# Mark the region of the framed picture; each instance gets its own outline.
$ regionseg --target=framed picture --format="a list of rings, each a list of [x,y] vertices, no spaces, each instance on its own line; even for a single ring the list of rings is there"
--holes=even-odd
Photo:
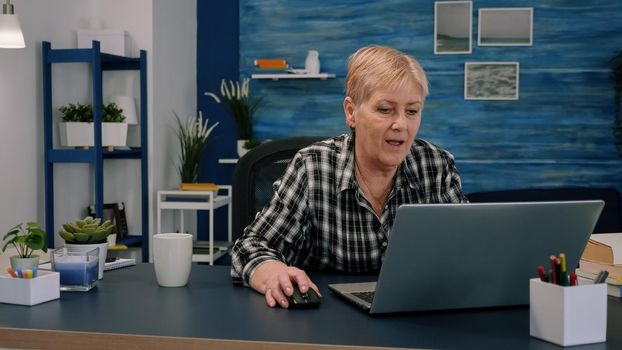
[[[533,8],[480,8],[478,18],[478,46],[531,46],[533,41]]]
[[[474,100],[518,100],[519,96],[519,62],[465,62],[464,87],[464,98]]]
[[[472,29],[472,1],[435,1],[434,54],[466,54],[471,53]]]
[[[117,240],[118,240],[128,235],[128,231],[127,220],[124,208],[124,203],[107,203],[103,205],[103,213],[102,222],[110,219],[114,227],[112,233],[117,233]],[[92,205],[88,207],[88,215],[96,218],[95,207],[96,206]]]

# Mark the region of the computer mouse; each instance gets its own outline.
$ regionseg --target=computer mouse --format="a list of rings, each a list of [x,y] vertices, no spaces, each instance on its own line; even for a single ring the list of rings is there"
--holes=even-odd
[[[320,297],[314,289],[308,287],[308,291],[306,293],[302,293],[299,289],[297,285],[293,285],[293,294],[290,296],[288,296],[289,308],[313,308],[318,307],[321,301]]]

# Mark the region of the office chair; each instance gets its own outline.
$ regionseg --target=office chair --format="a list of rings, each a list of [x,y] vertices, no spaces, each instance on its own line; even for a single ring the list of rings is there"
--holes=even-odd
[[[266,142],[252,149],[239,159],[234,170],[232,192],[232,210],[233,214],[232,227],[233,240],[242,235],[244,228],[254,220],[256,213],[262,209],[269,201],[273,194],[272,185],[282,174],[290,161],[299,150],[321,140],[327,139],[327,137],[309,136],[300,136],[280,139]]]

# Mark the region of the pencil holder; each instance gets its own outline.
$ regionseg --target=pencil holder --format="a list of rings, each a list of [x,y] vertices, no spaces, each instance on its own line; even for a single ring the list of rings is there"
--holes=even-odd
[[[575,286],[564,286],[543,282],[539,278],[530,279],[530,335],[562,346],[568,346],[604,342],[606,341],[607,318],[607,302],[606,283]]]

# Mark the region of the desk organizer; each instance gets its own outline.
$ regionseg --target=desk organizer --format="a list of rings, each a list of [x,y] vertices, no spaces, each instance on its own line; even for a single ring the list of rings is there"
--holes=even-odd
[[[6,303],[24,305],[30,306],[60,298],[60,282],[59,273],[51,271],[38,270],[37,277],[30,279],[15,278],[7,274],[0,274],[0,303]]]
[[[562,346],[569,346],[602,342],[606,342],[607,316],[607,302],[606,283],[575,286],[564,286],[543,282],[537,278],[530,279],[530,335]]]

